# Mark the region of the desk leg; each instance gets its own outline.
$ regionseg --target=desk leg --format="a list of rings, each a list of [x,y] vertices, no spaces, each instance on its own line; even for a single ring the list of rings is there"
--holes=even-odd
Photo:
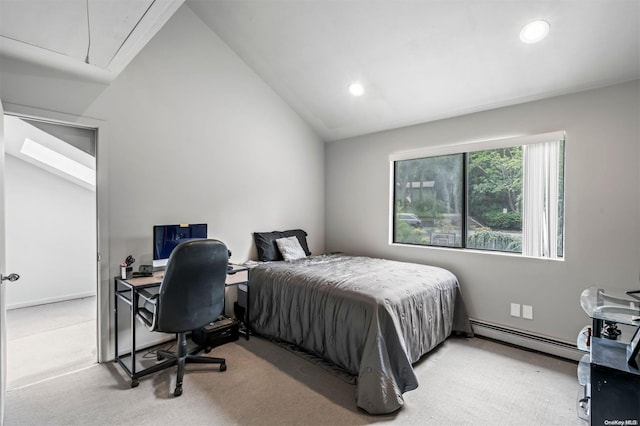
[[[138,308],[139,298],[138,292],[133,287],[131,291],[132,306],[130,310],[131,314],[131,325],[130,323],[131,331],[131,368],[132,376],[131,387],[133,388],[139,386],[139,381],[136,375],[136,331],[135,322]]]
[[[117,281],[118,280],[114,279],[114,304],[113,308],[114,314],[114,323],[115,331],[114,335],[115,347],[115,353],[114,360],[117,364],[119,359],[118,342],[118,286]]]
[[[132,288],[129,289],[130,295],[128,300],[133,302],[129,308],[129,312],[131,316],[130,320],[131,332],[131,346],[132,350],[130,354],[131,358],[131,368],[129,368],[120,356],[119,343],[119,319],[118,306],[119,302],[122,302],[122,292],[118,288],[118,278],[114,282],[114,322],[115,332],[114,336],[115,348],[114,361],[120,364],[127,374],[132,378],[131,387],[136,387],[139,383],[137,376],[136,378],[135,351],[132,349],[135,348],[135,313],[134,306],[137,306],[138,295],[136,291]]]
[[[245,309],[243,322],[243,326],[245,333],[245,338],[248,342],[251,332],[248,319],[249,319],[250,296],[251,268],[249,268],[247,272],[247,282],[246,286],[247,288],[246,305]]]

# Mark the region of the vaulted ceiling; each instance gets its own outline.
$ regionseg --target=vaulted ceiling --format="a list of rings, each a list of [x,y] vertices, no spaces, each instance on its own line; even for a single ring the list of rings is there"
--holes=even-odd
[[[211,28],[262,78],[327,141],[404,126],[640,78],[640,0],[564,0],[560,1],[502,0],[187,0],[185,4]],[[0,0],[0,48],[4,54],[21,50],[17,46],[31,46],[34,60],[46,61],[56,54],[78,69],[92,69],[94,74],[113,79],[184,1],[180,0]],[[549,37],[536,44],[523,44],[517,36],[524,25],[535,19],[545,19],[550,25]],[[358,80],[366,92],[357,98],[349,93],[348,86]],[[86,8],[88,3],[92,46],[88,49]],[[41,49],[40,59],[32,50]],[[87,49],[90,65],[85,64]]]
[[[0,53],[39,63],[106,82],[112,81],[155,34],[185,0],[0,0]]]

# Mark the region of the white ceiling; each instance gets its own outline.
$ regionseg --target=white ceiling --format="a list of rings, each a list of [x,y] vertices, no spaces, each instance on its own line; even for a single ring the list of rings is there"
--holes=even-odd
[[[419,123],[640,78],[640,0],[225,0],[186,0],[187,5],[327,141]],[[86,0],[0,0],[0,52],[112,80],[185,0],[88,0],[91,26],[90,66],[85,63],[87,45]],[[547,40],[528,46],[517,39],[520,29],[533,19],[546,19],[552,26]],[[358,79],[367,91],[362,97],[352,97],[346,87]]]
[[[0,0],[0,53],[41,63],[107,82],[112,81],[174,13],[185,0]]]
[[[638,78],[640,74],[640,0],[560,0],[542,1],[520,0],[229,0],[186,0],[189,7],[234,50],[326,140],[333,140],[546,97]],[[535,19],[546,19],[551,25],[549,36],[539,44],[525,45],[518,38],[521,27]],[[361,81],[367,91],[364,96],[355,99],[346,88],[354,80]]]

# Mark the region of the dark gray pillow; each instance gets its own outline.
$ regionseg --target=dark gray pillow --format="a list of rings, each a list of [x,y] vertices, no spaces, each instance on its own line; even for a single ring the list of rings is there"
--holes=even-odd
[[[271,232],[256,232],[253,234],[255,243],[257,250],[257,256],[259,261],[264,261],[283,260],[275,242],[276,239],[283,237],[282,233],[277,231]]]
[[[308,256],[312,253],[309,251],[306,238],[307,234],[303,229],[293,229],[295,230],[264,232],[255,232],[253,235],[257,250],[257,256],[259,261],[277,261],[284,260],[277,246],[276,241],[277,239],[286,237],[295,236],[297,237],[306,255]]]
[[[297,237],[304,251],[307,256],[311,255],[311,253],[308,247],[307,240],[307,235],[308,235],[304,230],[300,229],[293,229],[295,230],[291,230],[283,231],[284,237],[295,236]]]

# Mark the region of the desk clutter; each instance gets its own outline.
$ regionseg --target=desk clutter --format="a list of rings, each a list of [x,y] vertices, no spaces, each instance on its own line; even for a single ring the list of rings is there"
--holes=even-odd
[[[213,348],[220,345],[239,340],[239,321],[235,319],[221,316],[215,321],[200,329],[192,331],[191,338],[196,344],[204,348],[205,352],[208,353]]]
[[[128,255],[124,262],[120,265],[120,270],[121,270],[120,274],[122,279],[128,279],[132,278],[133,274],[133,269],[131,265],[135,262],[135,260],[132,255]]]

